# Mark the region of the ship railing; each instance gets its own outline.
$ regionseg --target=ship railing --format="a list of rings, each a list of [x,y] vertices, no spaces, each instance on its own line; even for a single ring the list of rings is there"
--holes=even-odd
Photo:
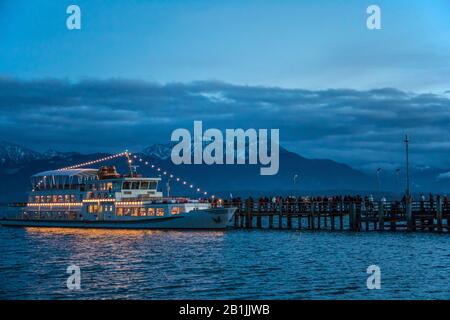
[[[398,200],[392,200],[388,201],[380,200],[377,201],[358,198],[348,199],[330,198],[332,199],[316,198],[278,198],[265,198],[257,199],[249,198],[245,199],[236,198],[223,200],[223,207],[235,207],[241,212],[255,212],[268,213],[281,212],[289,214],[320,212],[329,212],[330,214],[341,213],[349,213],[352,207],[359,213],[364,213],[366,217],[377,216],[381,210],[394,217],[404,217],[407,213],[408,204],[404,201]],[[418,217],[427,217],[432,216],[437,217],[439,212],[444,218],[450,215],[450,204],[448,198],[436,196],[433,200],[413,200],[410,204],[411,212]]]
[[[75,211],[63,211],[59,212],[43,211],[30,211],[26,209],[22,209],[22,210],[9,218],[12,218],[26,220],[59,220],[63,221],[72,220],[77,220],[78,213]]]
[[[145,195],[139,195],[139,196],[135,198],[131,198],[123,199],[120,201],[125,203],[127,202],[142,201],[148,201],[157,204],[173,204],[194,203],[209,203],[209,199],[192,199],[184,197],[156,197]]]

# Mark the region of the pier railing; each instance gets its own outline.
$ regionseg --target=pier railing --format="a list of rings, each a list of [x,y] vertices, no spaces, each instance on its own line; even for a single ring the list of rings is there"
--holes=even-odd
[[[319,230],[338,230],[361,231],[365,230],[418,231],[450,232],[450,207],[448,201],[437,196],[434,200],[421,201],[369,201],[362,199],[335,199],[331,200],[323,199],[278,199],[274,200],[260,199],[233,199],[224,201],[224,206],[237,208],[234,218],[234,226],[240,228],[277,228]]]

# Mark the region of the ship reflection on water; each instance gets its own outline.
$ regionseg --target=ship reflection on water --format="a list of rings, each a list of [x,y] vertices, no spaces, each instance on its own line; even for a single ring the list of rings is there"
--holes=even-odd
[[[161,230],[138,230],[116,229],[95,229],[91,228],[87,229],[79,228],[51,228],[29,227],[24,228],[31,235],[40,236],[62,235],[80,237],[86,238],[87,237],[94,238],[113,237],[130,237],[135,238],[154,235],[163,232],[168,232]]]
[[[200,278],[204,268],[201,264],[192,263],[192,259],[203,259],[208,267],[215,266],[215,272],[223,273],[223,268],[208,253],[207,248],[200,243],[212,244],[220,255],[221,247],[225,231],[169,231],[147,230],[116,230],[61,228],[2,228],[0,231],[3,236],[13,233],[15,240],[6,240],[17,248],[13,249],[4,242],[0,246],[5,258],[0,264],[1,282],[11,279],[8,284],[1,286],[0,297],[24,299],[33,298],[65,299],[78,298],[86,299],[97,298],[147,298],[152,299],[176,297],[175,293],[182,287],[200,288],[205,284],[211,285],[210,280]],[[67,275],[66,270],[69,265],[79,266],[81,270],[81,290],[69,291],[66,286]],[[171,295],[170,288],[172,288],[179,288]]]
[[[195,234],[195,237],[202,237],[202,235],[209,238],[212,237],[223,237],[226,231],[210,231],[178,230],[180,231],[172,230],[138,230],[116,229],[70,228],[51,228],[29,227],[24,228],[29,236],[34,237],[44,237],[46,238],[56,236],[78,237],[84,239],[97,239],[101,241],[103,240],[108,242],[116,240],[121,240],[122,245],[124,241],[131,241],[146,237],[150,239],[153,237],[157,237],[166,234],[170,234],[170,237],[174,240],[180,239],[181,240],[190,234]]]

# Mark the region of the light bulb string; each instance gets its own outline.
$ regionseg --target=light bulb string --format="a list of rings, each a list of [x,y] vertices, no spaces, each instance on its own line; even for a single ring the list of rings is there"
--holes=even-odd
[[[132,156],[132,158],[157,171],[157,172],[161,172],[164,176],[167,176],[171,178],[171,179],[175,179],[175,181],[180,183],[181,185],[189,187],[190,189],[194,189],[199,193],[204,195],[208,195],[208,192],[201,189],[201,188],[197,187],[193,184],[189,183],[185,180],[179,177],[177,177],[173,174],[164,170],[160,167],[147,161],[141,157],[134,154],[128,153],[129,156]]]

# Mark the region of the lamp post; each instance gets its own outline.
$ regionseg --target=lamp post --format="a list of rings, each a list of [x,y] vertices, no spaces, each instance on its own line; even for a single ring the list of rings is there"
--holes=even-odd
[[[396,191],[399,188],[400,184],[400,170],[398,167],[395,172],[396,174]]]
[[[298,174],[294,174],[293,179],[293,181],[294,185],[295,185],[299,176]]]
[[[377,182],[378,192],[382,193],[381,192],[381,186],[380,177],[379,175],[382,169],[380,168],[378,168],[376,172],[377,180]]]
[[[405,141],[406,161],[406,185],[405,200],[407,225],[408,230],[414,230],[414,219],[412,212],[412,199],[410,193],[409,169],[409,139],[407,134],[406,133],[404,143]]]
[[[406,196],[409,197],[410,195],[410,190],[409,171],[409,139],[407,134],[406,133],[404,142],[405,142],[406,160]]]

